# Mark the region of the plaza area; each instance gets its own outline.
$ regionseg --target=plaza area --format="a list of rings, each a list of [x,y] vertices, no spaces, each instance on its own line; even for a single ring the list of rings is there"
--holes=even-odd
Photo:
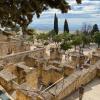
[[[85,86],[85,92],[83,98],[83,100],[100,100],[100,79],[98,78],[97,78]],[[78,95],[79,95],[78,92],[78,91],[73,93],[68,97],[63,100],[79,100]]]

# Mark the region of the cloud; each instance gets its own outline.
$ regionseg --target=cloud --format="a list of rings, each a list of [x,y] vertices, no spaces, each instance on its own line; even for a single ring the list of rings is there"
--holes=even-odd
[[[82,4],[78,4],[74,1],[76,0],[65,0],[68,1],[71,6],[72,9],[67,13],[63,14],[62,14],[60,10],[54,9],[49,9],[49,10],[42,13],[40,19],[36,19],[36,16],[34,21],[34,18],[33,21],[31,25],[32,25],[36,28],[39,29],[43,29],[44,31],[45,27],[47,29],[51,29],[52,26],[53,28],[53,24],[54,14],[56,13],[59,19],[59,27],[62,28],[63,26],[64,19],[68,19],[69,25],[71,30],[75,30],[80,27],[81,27],[82,23],[86,22],[87,23],[93,24],[97,23],[100,27],[100,0],[83,0]],[[44,28],[41,28],[42,27]]]
[[[73,15],[73,17],[78,15],[83,18],[84,16],[86,19],[87,16],[92,17],[96,17],[100,16],[100,1],[98,0],[83,0],[82,4],[78,4],[74,1],[76,0],[67,0],[71,6],[72,9],[68,12],[69,13],[65,15],[67,16],[68,14],[70,18],[71,14]],[[49,10],[42,13],[41,16],[45,16],[45,18],[48,17],[50,17],[56,13],[59,15],[61,15],[61,11],[56,9],[49,9]],[[83,15],[83,17],[81,16],[79,15]]]
[[[72,8],[72,10],[71,13],[74,13],[75,12],[75,13],[83,13],[84,14],[84,13],[97,13],[97,12],[100,12],[100,1],[99,0],[83,0],[82,4],[78,5],[76,3],[72,3],[71,8]],[[71,0],[71,2],[73,2],[73,0]],[[70,13],[70,10],[69,13]],[[70,1],[70,0],[69,0]]]

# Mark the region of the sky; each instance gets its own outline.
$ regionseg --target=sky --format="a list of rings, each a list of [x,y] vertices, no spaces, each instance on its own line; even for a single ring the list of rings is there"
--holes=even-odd
[[[42,13],[40,18],[38,20],[34,15],[33,21],[30,25],[30,27],[31,27],[37,30],[42,31],[49,31],[53,29],[54,19],[55,12],[57,14],[59,21],[58,19],[59,23],[59,30],[62,31],[63,29],[64,20],[67,19],[68,23],[69,23],[69,27],[70,31],[74,31],[79,30],[83,27],[82,26],[84,23],[93,25],[94,24],[98,24],[98,25],[100,29],[100,0],[83,0],[82,4],[77,4],[75,0],[65,0],[68,1],[71,6],[71,10],[67,11],[69,12],[67,13],[62,14],[60,11],[61,10],[53,9],[49,9],[49,10]]]

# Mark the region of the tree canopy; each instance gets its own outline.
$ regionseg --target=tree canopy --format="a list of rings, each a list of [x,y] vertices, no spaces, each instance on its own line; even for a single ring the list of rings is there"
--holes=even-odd
[[[61,49],[65,51],[72,48],[71,46],[71,42],[64,42],[60,45],[61,47]]]
[[[76,50],[76,46],[78,46],[82,44],[82,37],[79,35],[75,35],[77,36],[74,36],[72,43],[75,47],[75,51]]]
[[[62,12],[63,13],[67,12],[70,7],[68,3],[67,4],[66,0],[0,0],[0,23],[2,27],[13,27],[17,25],[21,25],[19,26],[22,27],[24,30],[32,21],[32,19],[34,15],[37,15],[38,18],[43,11],[48,9],[49,8],[53,8],[60,9]],[[78,2],[76,3],[81,3],[81,0],[75,0]]]

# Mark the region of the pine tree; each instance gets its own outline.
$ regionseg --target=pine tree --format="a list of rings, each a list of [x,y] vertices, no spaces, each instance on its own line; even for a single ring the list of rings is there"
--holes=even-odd
[[[58,25],[58,18],[56,14],[55,13],[54,22],[54,30],[56,33],[57,35],[59,30]]]
[[[65,18],[64,27],[64,32],[70,33],[69,32],[69,28],[67,20]]]

